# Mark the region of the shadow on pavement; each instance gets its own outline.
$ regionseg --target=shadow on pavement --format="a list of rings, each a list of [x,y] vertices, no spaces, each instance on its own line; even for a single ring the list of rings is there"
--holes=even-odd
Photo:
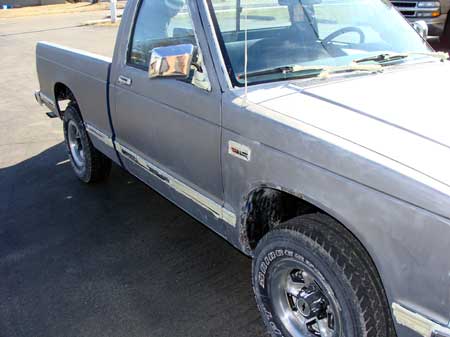
[[[263,329],[251,292],[250,275],[251,261],[213,233],[120,168],[113,167],[111,178],[105,183],[93,186],[84,185],[76,179],[66,158],[65,146],[61,143],[21,163],[0,170],[0,336],[114,337],[185,336],[263,336]]]

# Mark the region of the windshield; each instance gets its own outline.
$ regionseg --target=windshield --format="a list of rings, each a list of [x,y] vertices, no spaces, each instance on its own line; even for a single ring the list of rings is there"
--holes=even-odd
[[[261,75],[248,77],[248,84],[264,82],[297,77],[296,72],[267,72],[261,71],[290,65],[315,66],[343,66],[351,64],[355,60],[383,53],[426,53],[432,50],[397,11],[389,1],[381,0],[208,0],[211,14],[229,73],[234,85],[242,86],[244,82],[245,45],[247,44],[247,71]],[[411,58],[425,57],[417,55]]]

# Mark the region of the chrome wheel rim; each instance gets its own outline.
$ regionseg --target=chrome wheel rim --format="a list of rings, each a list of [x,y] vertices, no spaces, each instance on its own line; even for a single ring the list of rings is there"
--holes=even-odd
[[[291,336],[298,337],[340,337],[341,321],[338,303],[329,285],[321,275],[313,267],[302,264],[298,261],[294,260],[281,261],[274,269],[270,283],[270,290],[272,305],[275,313]]]
[[[68,121],[68,127],[67,132],[68,138],[69,148],[74,165],[79,169],[83,169],[85,165],[85,155],[83,146],[81,138],[81,134],[77,123],[72,120]]]

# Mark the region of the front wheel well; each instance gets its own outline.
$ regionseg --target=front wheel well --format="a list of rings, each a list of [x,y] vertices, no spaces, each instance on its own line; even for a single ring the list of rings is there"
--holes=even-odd
[[[246,205],[242,213],[241,222],[241,242],[246,252],[251,255],[258,243],[263,237],[263,236],[276,227],[296,217],[309,214],[320,213],[332,219],[336,225],[350,234],[364,247],[363,243],[352,233],[352,231],[334,216],[322,208],[310,202],[305,196],[294,194],[287,190],[263,185],[253,190],[248,196]],[[366,250],[367,255],[371,254]]]
[[[297,216],[311,213],[322,212],[319,208],[299,197],[278,189],[269,187],[260,187],[251,192],[247,199],[248,200],[245,207],[243,224],[242,228],[243,232],[241,238],[247,251],[251,252],[255,249],[260,239],[272,229],[280,224]]]

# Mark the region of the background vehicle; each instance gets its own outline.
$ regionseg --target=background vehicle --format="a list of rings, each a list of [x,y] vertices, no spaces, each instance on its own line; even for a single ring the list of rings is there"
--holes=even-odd
[[[392,2],[405,17],[412,22],[419,20],[423,20],[426,21],[429,27],[429,35],[434,36],[439,36],[443,42],[450,43],[450,24],[448,19],[450,11],[450,0],[427,1],[396,0]]]
[[[35,96],[63,120],[67,147],[76,176],[86,183],[105,179],[113,160],[253,258],[253,285],[259,310],[271,334],[279,336],[395,336],[448,336],[450,312],[450,261],[447,257],[450,240],[450,144],[447,115],[425,98],[430,94],[444,95],[446,86],[423,87],[419,84],[450,76],[450,66],[442,54],[435,54],[390,4],[384,1],[312,0],[249,1],[244,9],[239,1],[190,1],[186,10],[181,0],[130,0],[122,20],[113,60],[47,43],[37,45],[37,66],[41,90]]]

